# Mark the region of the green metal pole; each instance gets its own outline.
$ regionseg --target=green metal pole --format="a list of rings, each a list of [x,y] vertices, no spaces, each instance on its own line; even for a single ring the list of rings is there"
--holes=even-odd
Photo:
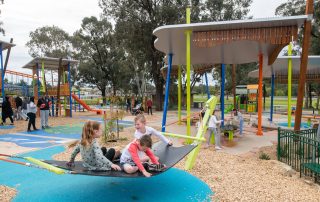
[[[191,85],[190,77],[191,61],[191,31],[189,30],[187,31],[186,32],[186,57],[187,75],[187,135],[190,136],[191,134],[191,119],[190,115],[191,107]],[[190,24],[190,7],[188,7],[186,11],[186,14],[187,24]]]
[[[292,54],[292,45],[293,44],[289,43],[288,50],[288,57],[289,55],[288,64],[288,126],[290,129],[291,125],[291,92],[292,88],[291,84],[292,76],[292,58],[290,57]]]
[[[178,69],[178,125],[181,125],[181,88],[182,84],[181,79],[181,67],[179,64]]]

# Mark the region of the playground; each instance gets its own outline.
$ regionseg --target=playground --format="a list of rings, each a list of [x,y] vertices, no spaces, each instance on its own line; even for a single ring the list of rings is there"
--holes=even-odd
[[[308,0],[304,15],[201,22],[191,23],[191,6],[185,7],[185,24],[177,23],[155,27],[150,35],[155,36],[151,47],[163,55],[161,64],[156,59],[152,71],[159,71],[156,77],[162,76],[162,87],[157,86],[155,77],[149,84],[147,76],[135,69],[132,80],[128,81],[126,75],[129,71],[125,65],[129,61],[116,60],[116,53],[102,41],[96,43],[86,42],[92,39],[82,36],[87,21],[92,27],[96,18],[85,18],[73,45],[77,56],[71,57],[66,53],[72,49],[67,46],[64,57],[35,56],[21,67],[26,74],[8,66],[10,55],[16,44],[0,40],[0,85],[1,93],[0,158],[0,201],[8,202],[13,201],[163,201],[319,201],[320,187],[320,117],[319,103],[320,91],[310,88],[313,84],[319,87],[320,75],[320,56],[309,54],[312,15],[315,11],[313,1]],[[242,77],[235,74],[239,68],[250,69]],[[88,54],[98,48],[98,55],[84,56],[80,49]],[[126,72],[112,71],[109,66],[124,68]],[[301,55],[293,56],[294,46],[301,51]],[[191,89],[197,84],[202,94]],[[106,46],[106,53],[100,52],[101,44]],[[125,51],[121,54],[129,58],[132,53]],[[108,153],[114,147],[113,155],[109,160]],[[122,82],[123,89],[116,89],[116,85]],[[91,75],[96,65],[100,70]],[[153,108],[157,100],[160,107]],[[147,92],[147,85],[153,89]],[[249,82],[243,85],[242,79]],[[319,97],[311,96],[317,92]],[[125,83],[134,87],[127,88]],[[277,96],[280,92],[286,95]],[[107,23],[105,27],[113,27]],[[210,82],[210,74],[214,80]],[[107,71],[107,77],[102,76]],[[159,91],[165,95],[158,95]]]

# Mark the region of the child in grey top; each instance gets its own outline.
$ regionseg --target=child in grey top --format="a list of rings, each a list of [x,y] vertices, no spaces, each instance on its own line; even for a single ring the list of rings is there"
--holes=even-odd
[[[80,152],[83,162],[83,166],[89,169],[90,170],[110,170],[112,169],[117,170],[121,170],[121,169],[118,165],[114,164],[104,156],[100,147],[96,139],[97,138],[101,137],[102,133],[101,123],[93,121],[88,121],[86,124],[85,122],[82,133],[82,138],[79,144],[78,143],[72,154],[69,163],[68,161],[68,166],[73,166],[76,155]]]

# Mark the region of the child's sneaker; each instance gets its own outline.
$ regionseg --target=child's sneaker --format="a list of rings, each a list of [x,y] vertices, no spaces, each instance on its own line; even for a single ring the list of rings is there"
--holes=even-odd
[[[149,169],[150,171],[159,172],[163,171],[166,167],[164,164],[149,164]]]
[[[218,146],[216,146],[215,149],[217,150],[221,150],[222,148]]]

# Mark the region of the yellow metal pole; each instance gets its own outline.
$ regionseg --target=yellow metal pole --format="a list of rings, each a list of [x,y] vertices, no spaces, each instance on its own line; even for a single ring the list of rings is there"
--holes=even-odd
[[[191,134],[191,119],[190,115],[191,107],[191,85],[190,77],[191,61],[191,43],[190,45],[191,37],[191,31],[189,30],[187,31],[186,32],[186,57],[187,75],[187,115],[187,135],[190,136]],[[190,8],[189,6],[186,10],[186,14],[187,24],[190,24]]]
[[[215,108],[217,101],[217,97],[213,96],[206,102],[206,111],[202,122],[197,132],[196,138],[200,139],[204,138],[205,135],[207,131],[207,123],[210,117],[210,116]],[[192,169],[192,168],[194,164],[198,153],[199,153],[202,141],[196,140],[193,142],[198,145],[197,146],[187,157],[187,159],[185,165],[185,169],[188,170]]]
[[[181,125],[181,85],[182,87],[181,78],[181,67],[179,64],[178,69],[178,125]]]
[[[288,55],[290,58],[288,60],[288,126],[290,129],[291,125],[291,94],[292,86],[291,88],[292,72],[292,58],[290,57],[292,54],[292,45],[293,44],[289,43],[288,50]]]

